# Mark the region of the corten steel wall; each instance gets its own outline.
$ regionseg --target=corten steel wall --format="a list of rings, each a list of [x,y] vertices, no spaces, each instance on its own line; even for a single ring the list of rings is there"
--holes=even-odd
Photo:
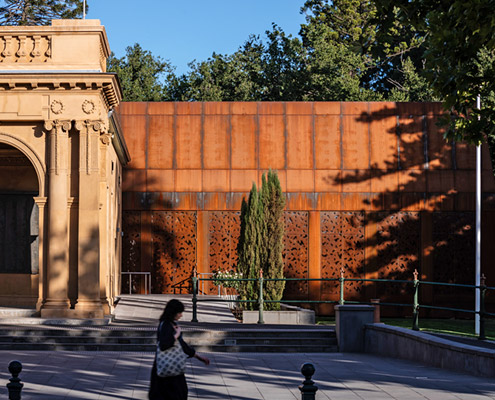
[[[285,262],[287,277],[337,278],[342,267],[348,277],[412,279],[412,271],[418,268],[424,280],[472,283],[474,279],[474,222],[475,148],[464,144],[447,144],[435,123],[442,106],[437,103],[387,103],[343,102],[185,103],[123,103],[118,110],[132,160],[124,172],[123,191],[123,271],[152,271],[153,292],[170,292],[173,284],[189,277],[195,265],[200,273],[235,266],[241,201],[248,194],[253,182],[260,184],[262,174],[270,168],[277,170],[287,201],[286,211]],[[495,285],[495,272],[491,266],[495,219],[495,186],[488,154],[483,151],[483,269],[490,285]],[[410,291],[403,286],[365,285],[353,283],[346,286],[346,299],[368,300],[377,297],[385,301],[411,302]],[[338,299],[337,284],[311,282],[287,285],[285,297],[301,299]],[[473,297],[468,291],[424,288],[421,301],[464,305]],[[328,312],[330,307],[321,306],[319,312]]]

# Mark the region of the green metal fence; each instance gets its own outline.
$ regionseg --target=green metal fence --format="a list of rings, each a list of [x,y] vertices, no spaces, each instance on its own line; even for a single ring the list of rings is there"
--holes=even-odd
[[[485,339],[485,318],[488,316],[494,317],[495,313],[486,312],[485,307],[485,300],[487,291],[491,290],[495,291],[495,287],[489,287],[485,285],[486,277],[482,275],[479,286],[473,285],[423,281],[419,280],[417,270],[413,271],[413,280],[345,278],[342,270],[339,278],[286,278],[280,279],[264,278],[261,272],[258,278],[223,279],[215,278],[198,278],[195,270],[192,277],[193,299],[193,313],[192,322],[198,322],[197,315],[198,302],[217,301],[231,302],[233,300],[225,300],[214,298],[198,298],[198,292],[199,282],[217,281],[228,282],[257,281],[259,289],[259,296],[257,300],[235,300],[236,303],[257,303],[259,312],[258,323],[263,325],[264,321],[263,315],[265,303],[283,303],[326,304],[368,304],[373,305],[376,303],[368,302],[346,301],[344,297],[346,282],[381,282],[389,284],[404,284],[411,285],[413,292],[413,302],[408,304],[403,303],[379,302],[380,306],[391,306],[412,307],[412,314],[413,318],[412,329],[419,330],[419,312],[420,308],[429,309],[433,309],[476,314],[480,315],[480,330],[479,339]],[[264,283],[270,281],[283,281],[288,282],[293,281],[308,282],[312,281],[327,282],[339,282],[339,301],[325,300],[296,300],[284,299],[279,301],[271,300],[264,300],[263,289]],[[421,285],[429,285],[468,288],[476,290],[480,290],[480,310],[462,309],[456,308],[422,304],[419,303],[419,291]]]

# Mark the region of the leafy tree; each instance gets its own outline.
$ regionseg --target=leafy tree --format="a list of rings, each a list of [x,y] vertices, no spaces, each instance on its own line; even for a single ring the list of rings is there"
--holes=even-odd
[[[81,18],[83,13],[83,0],[3,0],[0,4],[3,4],[0,8],[0,25],[49,25],[52,19],[68,19]],[[89,9],[86,3],[86,11]]]
[[[242,273],[243,278],[256,279],[259,277],[260,263],[260,226],[262,210],[260,204],[258,192],[255,184],[253,184],[247,203],[244,200],[241,209],[241,228],[238,249],[238,262],[237,271]],[[258,300],[259,296],[259,287],[256,281],[243,281],[239,293],[241,300]],[[243,303],[245,309],[252,310],[257,308],[257,303]]]
[[[260,197],[263,213],[261,232],[261,243],[260,262],[264,277],[272,279],[284,279],[283,248],[284,228],[284,213],[285,201],[280,184],[277,173],[271,170],[267,174],[266,180],[264,173],[262,179],[262,185]],[[266,281],[265,286],[266,300],[270,300],[281,301],[285,285],[285,281]],[[266,303],[266,310],[280,310],[280,303]]]
[[[173,72],[173,68],[168,62],[161,59],[161,57],[153,56],[151,52],[143,49],[138,43],[126,48],[126,56],[121,58],[116,58],[113,52],[109,57],[107,71],[116,73],[121,83],[123,92],[123,101],[161,101],[170,100],[165,89],[165,81],[168,86],[173,84],[177,80]],[[164,83],[161,79],[165,79]]]

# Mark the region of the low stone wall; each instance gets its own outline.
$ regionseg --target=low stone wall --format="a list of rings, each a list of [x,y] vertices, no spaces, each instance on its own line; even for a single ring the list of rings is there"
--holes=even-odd
[[[495,351],[467,345],[460,343],[439,338],[432,335],[407,329],[381,324],[366,324],[365,329],[365,352],[379,355],[416,361],[432,366],[485,377],[495,377]]]
[[[274,324],[297,325],[315,325],[315,315],[314,311],[293,306],[281,304],[281,311],[263,311],[263,319],[265,324]],[[250,324],[257,323],[259,318],[259,311],[243,311],[243,323],[248,323]]]

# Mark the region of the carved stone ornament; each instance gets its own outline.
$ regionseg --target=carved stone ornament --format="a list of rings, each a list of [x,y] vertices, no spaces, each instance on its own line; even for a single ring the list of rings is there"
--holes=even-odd
[[[60,114],[63,112],[64,108],[64,106],[62,102],[58,100],[53,100],[51,103],[50,107],[51,111],[55,114]]]
[[[95,112],[96,106],[93,100],[85,100],[82,104],[82,108],[83,112],[87,114],[91,114]]]

